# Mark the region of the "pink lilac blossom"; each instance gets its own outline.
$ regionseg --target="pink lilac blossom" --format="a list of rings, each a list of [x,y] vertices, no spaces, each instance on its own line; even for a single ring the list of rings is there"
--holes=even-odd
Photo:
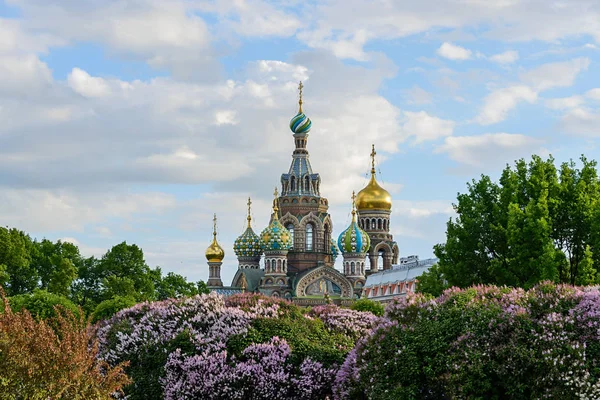
[[[286,341],[275,337],[267,343],[250,344],[238,358],[228,353],[226,345],[229,338],[246,333],[255,319],[282,317],[293,306],[287,301],[249,294],[234,296],[226,300],[214,293],[181,299],[172,299],[151,303],[143,303],[119,312],[112,318],[99,324],[95,330],[100,346],[100,357],[111,363],[127,360],[139,353],[163,348],[183,333],[196,350],[193,355],[178,348],[168,355],[161,381],[165,400],[183,399],[295,399],[316,400],[331,395],[331,388],[339,368],[336,364],[328,367],[307,357],[298,364],[292,363],[291,350]],[[307,318],[321,318],[328,329],[354,338],[365,337],[383,320],[370,313],[342,309],[335,306],[316,307]]]

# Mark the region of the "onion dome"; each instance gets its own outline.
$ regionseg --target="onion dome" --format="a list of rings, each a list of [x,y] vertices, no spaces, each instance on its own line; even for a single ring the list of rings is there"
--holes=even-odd
[[[251,226],[251,201],[248,197],[248,214],[247,218],[248,224],[246,229],[242,235],[237,238],[234,242],[234,251],[237,257],[260,257],[262,253],[259,236],[254,232]]]
[[[207,257],[208,262],[221,262],[225,255],[224,251],[217,241],[216,223],[217,219],[215,213],[213,220],[214,225],[213,226],[213,240],[211,244],[207,249],[205,253],[206,259]]]
[[[339,251],[336,243],[334,239],[332,237],[330,240],[330,250],[334,261],[336,260],[339,254]]]
[[[278,218],[278,203],[277,198],[278,194],[276,188],[274,195],[275,195],[275,199],[273,207],[273,217],[268,227],[261,232],[260,239],[260,245],[263,251],[288,251],[292,246],[292,238],[290,233],[280,222]]]
[[[381,210],[390,211],[392,207],[392,199],[390,194],[377,183],[375,176],[375,150],[373,145],[371,156],[372,160],[371,178],[369,184],[358,193],[356,200],[356,205],[358,210]]]
[[[294,134],[306,134],[310,131],[312,123],[310,119],[303,113],[302,108],[303,101],[302,100],[302,91],[303,85],[300,81],[299,88],[299,110],[297,114],[291,119],[290,124],[290,128]]]
[[[353,195],[352,221],[349,227],[341,233],[338,239],[338,247],[343,254],[350,253],[366,253],[370,247],[370,239],[367,233],[359,227],[356,220],[355,201],[356,196],[353,191]]]

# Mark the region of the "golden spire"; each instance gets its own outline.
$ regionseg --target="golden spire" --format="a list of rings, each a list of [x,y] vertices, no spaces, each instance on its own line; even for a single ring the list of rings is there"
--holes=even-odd
[[[278,192],[277,187],[275,187],[274,192],[274,201],[273,205],[274,219],[278,219],[278,210],[279,212],[278,203]]]
[[[217,220],[216,214],[215,212],[213,219],[213,236],[215,240],[217,235],[216,228],[217,224],[216,226]]]
[[[251,228],[251,218],[252,220],[251,213],[251,205],[252,203],[250,198],[249,196],[247,204],[248,208],[248,214],[247,218],[248,224],[248,228]]]
[[[391,210],[392,202],[390,194],[377,183],[376,177],[375,160],[376,152],[373,143],[371,154],[370,153],[372,167],[371,170],[371,178],[367,186],[358,193],[356,200],[356,206],[359,211],[370,210]]]
[[[374,146],[374,144],[372,144],[372,151],[370,155],[372,160],[372,165],[371,172],[372,176],[375,176],[376,172],[375,167],[375,157],[377,153],[376,152]]]
[[[217,238],[217,230],[216,226],[217,220],[216,214],[214,214],[213,223],[213,240],[211,244],[207,249],[205,253],[206,258],[210,262],[221,262],[225,256],[224,251],[218,243]]]
[[[355,191],[353,191],[352,196],[352,222],[356,222],[356,217],[355,202],[356,198]]]
[[[245,274],[242,274],[240,285],[242,292],[245,292],[247,288],[247,281],[245,277]]]
[[[303,112],[302,107],[303,102],[302,97],[302,91],[304,86],[303,85],[301,80],[299,83],[298,90],[299,88],[299,112],[297,113],[301,113]]]

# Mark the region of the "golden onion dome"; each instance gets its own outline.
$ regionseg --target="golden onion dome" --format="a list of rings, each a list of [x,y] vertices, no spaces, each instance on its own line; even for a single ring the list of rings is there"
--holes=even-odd
[[[206,259],[207,257],[208,262],[221,262],[224,258],[225,254],[224,251],[217,241],[216,224],[216,213],[213,219],[214,224],[213,228],[213,241],[207,249],[205,253]]]
[[[367,186],[358,193],[356,200],[356,204],[358,212],[365,210],[384,210],[389,211],[392,207],[392,198],[388,191],[381,187],[376,180],[375,175],[375,167],[374,160],[376,153],[373,145],[371,156],[372,160],[371,178]]]

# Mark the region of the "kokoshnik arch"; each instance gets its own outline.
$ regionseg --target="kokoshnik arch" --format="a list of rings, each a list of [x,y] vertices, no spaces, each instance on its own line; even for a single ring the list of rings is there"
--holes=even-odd
[[[377,182],[375,167],[375,145],[371,150],[371,177],[369,183],[356,195],[352,192],[352,222],[334,241],[332,220],[328,210],[328,200],[320,195],[321,179],[319,174],[313,171],[309,158],[307,143],[312,123],[303,111],[302,82],[299,84],[299,111],[289,122],[295,145],[289,172],[281,174],[281,191],[275,190],[271,218],[267,227],[258,236],[252,229],[251,200],[248,199],[247,229],[235,240],[234,251],[238,259],[238,269],[230,286],[224,286],[219,275],[224,253],[217,240],[216,227],[216,215],[214,221],[213,240],[206,252],[209,268],[208,285],[210,289],[227,295],[242,291],[258,292],[271,296],[289,298],[322,298],[326,294],[332,297],[347,298],[358,298],[362,296],[367,276],[382,271],[390,270],[398,263],[399,249],[390,232],[390,217],[392,209],[391,195]],[[334,263],[340,251],[343,256],[343,272],[334,269]]]

